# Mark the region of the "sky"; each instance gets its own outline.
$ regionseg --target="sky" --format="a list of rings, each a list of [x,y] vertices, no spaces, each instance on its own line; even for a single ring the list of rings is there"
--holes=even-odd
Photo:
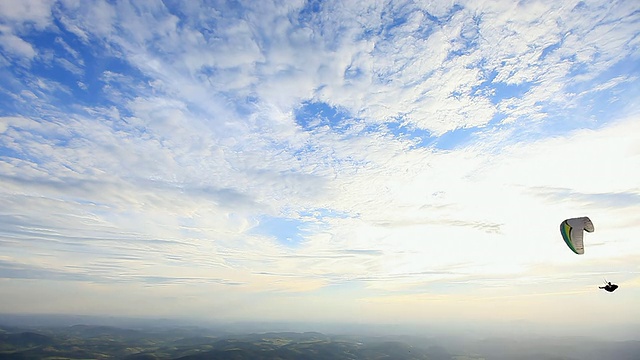
[[[215,321],[337,321],[359,323],[424,324],[435,322],[527,321],[556,326],[632,325],[640,322],[640,102],[640,3],[636,1],[297,1],[92,1],[0,1],[0,312],[194,318]],[[585,255],[575,255],[564,243],[558,227],[564,219],[589,215],[596,231],[585,235]],[[621,286],[612,294],[597,289],[605,278]]]

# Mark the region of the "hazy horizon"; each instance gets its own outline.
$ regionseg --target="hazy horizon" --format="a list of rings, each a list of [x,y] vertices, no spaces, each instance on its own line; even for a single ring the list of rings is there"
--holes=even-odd
[[[42,358],[55,358],[147,359],[261,359],[379,359],[383,358],[421,360],[471,360],[532,359],[545,360],[564,359],[597,360],[605,358],[620,360],[636,360],[640,349],[640,340],[615,338],[589,337],[576,335],[537,334],[512,328],[509,332],[496,332],[492,330],[482,332],[440,331],[413,329],[408,333],[402,328],[351,326],[310,331],[298,325],[297,329],[276,324],[228,324],[206,327],[196,327],[185,325],[171,325],[166,321],[140,323],[136,326],[117,327],[112,324],[86,325],[77,324],[66,326],[62,325],[6,326],[2,323],[7,319],[0,315],[0,356],[7,359]],[[109,323],[114,319],[102,319]]]
[[[374,1],[116,1],[0,1],[0,305],[0,314],[71,314],[229,322],[379,324],[410,327],[431,324],[509,327],[516,322],[560,333],[615,334],[614,329],[637,329],[640,321],[640,99],[640,1],[454,1],[450,2]],[[596,232],[584,234],[585,255],[575,255],[565,244],[558,228],[564,219],[589,215]],[[613,294],[598,289],[606,278],[621,286]]]
[[[188,318],[154,318],[67,314],[0,314],[0,326],[39,329],[80,326],[111,327],[123,329],[134,329],[142,331],[154,330],[189,329],[196,331],[201,330],[204,334],[212,331],[221,334],[236,334],[292,332],[296,333],[315,332],[330,335],[344,335],[389,337],[398,336],[422,338],[436,338],[453,337],[480,340],[496,338],[514,339],[555,337],[560,338],[589,338],[604,341],[640,341],[640,323],[635,323],[625,326],[596,325],[589,327],[560,326],[551,328],[545,324],[521,320],[514,320],[499,322],[470,323],[454,322],[392,323],[321,322],[289,321],[232,320],[222,321]]]

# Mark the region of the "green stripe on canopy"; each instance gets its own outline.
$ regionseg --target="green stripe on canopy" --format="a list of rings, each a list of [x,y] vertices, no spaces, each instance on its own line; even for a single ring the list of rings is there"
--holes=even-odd
[[[571,232],[572,228],[568,223],[566,220],[562,222],[560,229],[562,236],[564,240],[567,245],[574,253],[579,254],[577,250],[575,248],[572,241],[571,240]]]

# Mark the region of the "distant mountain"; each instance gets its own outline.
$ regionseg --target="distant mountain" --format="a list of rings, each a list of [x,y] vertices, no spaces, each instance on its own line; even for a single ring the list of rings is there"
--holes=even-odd
[[[125,357],[124,360],[158,360],[161,358],[159,358],[154,355],[150,354],[133,354],[135,355],[130,355]]]
[[[28,351],[37,350],[55,343],[55,340],[51,337],[34,332],[26,331],[27,332],[13,333],[4,333],[0,334],[0,360],[25,360],[40,359],[40,357],[29,354]]]
[[[441,337],[400,336],[330,335],[317,332],[272,332],[229,335],[192,328],[156,328],[145,330],[126,329],[108,326],[82,325],[60,327],[0,328],[0,360],[64,359],[189,360],[209,359],[230,360],[256,359],[303,360],[381,360],[385,359],[406,360],[593,360],[605,359],[626,360],[640,360],[640,341],[610,341],[577,337],[537,337],[517,335],[506,337],[495,337],[481,339],[449,336]]]
[[[200,360],[209,359],[232,360],[247,360],[251,359],[264,360],[270,359],[291,360],[322,360],[326,359],[343,360],[370,359],[407,359],[416,360],[429,359],[426,354],[406,344],[398,342],[388,342],[365,345],[361,343],[356,343],[341,341],[326,341],[321,340],[313,342],[292,342],[286,345],[261,348],[255,344],[237,343],[234,348],[218,349],[198,354],[194,354],[178,358],[180,360]],[[282,337],[283,340],[291,340],[290,338]],[[273,339],[275,334],[270,334]]]
[[[65,334],[84,338],[103,337],[119,337],[131,339],[147,336],[142,332],[137,330],[117,328],[118,327],[104,326],[82,325],[74,325],[66,328]]]
[[[5,350],[11,348],[17,349],[18,348],[27,348],[39,346],[49,345],[55,341],[51,337],[33,332],[26,331],[28,332],[14,333],[8,333],[0,334],[0,350]]]
[[[177,346],[196,346],[213,344],[214,342],[218,341],[218,338],[209,336],[199,336],[195,337],[191,337],[181,338],[171,342],[172,345]]]

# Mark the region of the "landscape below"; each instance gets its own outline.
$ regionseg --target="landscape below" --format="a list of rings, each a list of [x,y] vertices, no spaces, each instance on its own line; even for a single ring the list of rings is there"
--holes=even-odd
[[[611,341],[582,337],[537,337],[514,335],[510,337],[480,337],[441,335],[443,336],[363,335],[349,334],[333,335],[316,332],[287,332],[235,333],[225,330],[190,326],[129,328],[93,325],[51,326],[24,326],[0,324],[0,359],[219,359],[417,359],[440,360],[537,359],[542,360],[560,359],[573,360],[607,359],[630,360],[638,359],[640,352],[640,341]]]

